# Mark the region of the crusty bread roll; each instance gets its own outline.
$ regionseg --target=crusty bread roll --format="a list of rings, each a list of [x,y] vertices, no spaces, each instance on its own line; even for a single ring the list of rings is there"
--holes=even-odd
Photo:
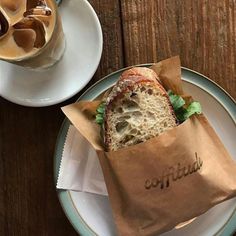
[[[105,146],[108,151],[113,151],[148,140],[149,139],[157,136],[161,133],[176,126],[177,126],[177,121],[167,93],[158,80],[158,77],[154,71],[150,69],[142,67],[135,67],[124,72],[117,83],[113,88],[106,99],[106,105],[104,121],[104,136]]]

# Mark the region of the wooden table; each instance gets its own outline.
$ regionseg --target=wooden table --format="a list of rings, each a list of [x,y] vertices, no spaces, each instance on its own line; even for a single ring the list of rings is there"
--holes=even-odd
[[[235,99],[236,97],[236,0],[121,0],[90,0],[100,19],[103,31],[104,41],[104,50],[99,68],[87,87],[104,76],[123,67],[136,64],[158,61],[176,55],[180,55],[182,65],[197,71],[209,77],[225,89]],[[53,176],[53,156],[55,143],[60,126],[64,117],[59,107],[73,102],[78,98],[79,93],[71,99],[61,104],[44,108],[31,108],[19,106],[0,98],[0,215],[0,235],[34,236],[41,235],[57,236],[62,235],[77,235],[65,216],[58,201]]]

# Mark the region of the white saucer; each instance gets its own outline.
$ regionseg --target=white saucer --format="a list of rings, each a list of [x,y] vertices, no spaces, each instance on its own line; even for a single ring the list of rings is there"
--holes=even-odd
[[[60,62],[48,70],[41,72],[35,72],[6,62],[0,61],[0,95],[10,101],[21,105],[37,107],[47,106],[59,103],[71,97],[77,93],[87,84],[94,74],[98,66],[101,57],[103,41],[101,26],[97,16],[90,4],[85,0],[64,0],[60,6],[60,12],[62,19],[64,32],[66,37],[66,48],[65,53]]]

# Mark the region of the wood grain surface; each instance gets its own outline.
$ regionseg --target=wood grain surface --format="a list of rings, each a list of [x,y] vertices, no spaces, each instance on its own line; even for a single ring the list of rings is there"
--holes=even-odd
[[[174,55],[180,55],[183,66],[193,69],[208,76],[232,95],[236,99],[236,2],[232,0],[111,0],[89,0],[98,15],[103,29],[104,45],[102,59],[97,71],[87,87],[109,73],[129,65],[158,61]],[[19,106],[0,98],[0,228],[0,235],[7,236],[15,235],[20,236],[63,235],[77,235],[64,214],[57,198],[53,174],[53,157],[56,138],[64,116],[60,110],[61,106],[74,102],[80,94],[61,104],[44,108],[31,108]]]
[[[180,55],[182,65],[206,75],[216,82],[229,92],[236,99],[236,15],[236,0],[201,0],[197,1],[191,0],[123,0],[121,4],[122,19],[124,42],[124,53],[126,65],[158,61],[174,55]]]

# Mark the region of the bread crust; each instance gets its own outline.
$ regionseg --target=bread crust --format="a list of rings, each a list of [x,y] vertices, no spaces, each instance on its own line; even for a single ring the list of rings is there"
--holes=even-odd
[[[161,84],[157,79],[158,77],[154,71],[150,69],[141,67],[139,68],[136,67],[123,72],[119,79],[117,83],[113,88],[106,100],[105,112],[104,117],[104,141],[106,150],[109,151],[111,150],[111,142],[112,144],[111,138],[108,131],[110,130],[110,128],[108,122],[108,118],[111,113],[112,115],[112,108],[113,104],[116,104],[126,93],[131,92],[134,90],[135,86],[139,85],[140,86],[150,86],[159,90],[161,94],[161,96],[166,97],[171,114],[175,120],[177,125],[177,120],[172,106],[170,102],[169,97],[166,91]]]

